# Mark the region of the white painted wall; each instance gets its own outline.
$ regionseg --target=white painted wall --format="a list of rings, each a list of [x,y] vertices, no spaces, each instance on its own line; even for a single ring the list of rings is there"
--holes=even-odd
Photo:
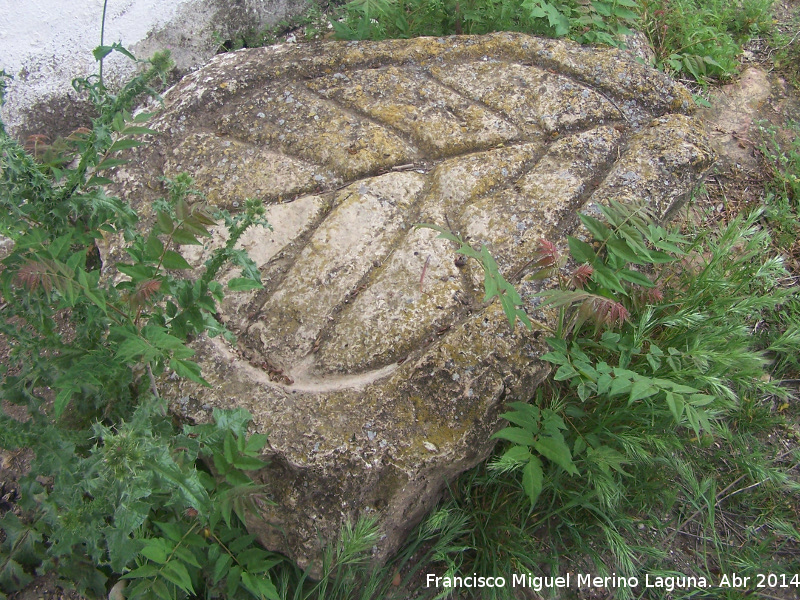
[[[15,77],[7,91],[7,104],[2,110],[2,117],[12,135],[26,128],[27,111],[38,104],[73,95],[71,81],[78,76],[85,76],[97,71],[92,51],[99,44],[104,0],[0,0],[0,68]],[[224,39],[245,28],[269,25],[306,10],[305,0],[108,0],[105,25],[105,44],[120,42],[142,59],[159,49],[170,48],[180,71],[185,72],[204,64],[215,52],[214,32],[218,32]],[[113,81],[132,71],[134,65],[128,60],[118,56],[106,60],[104,71]]]

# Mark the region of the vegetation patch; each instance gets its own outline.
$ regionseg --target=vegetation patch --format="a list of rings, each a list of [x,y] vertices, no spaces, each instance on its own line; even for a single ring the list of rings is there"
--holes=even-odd
[[[497,296],[511,324],[527,319],[525,310],[555,310],[560,318],[549,339],[553,377],[526,402],[510,405],[494,458],[455,481],[446,500],[418,527],[393,562],[376,571],[368,560],[378,529],[369,519],[347,527],[325,555],[322,580],[312,581],[296,566],[258,546],[244,528],[244,514],[269,501],[247,474],[260,466],[264,436],[249,436],[247,413],[216,411],[213,424],[176,426],[168,417],[155,378],[168,371],[203,382],[186,341],[199,334],[230,335],[214,316],[225,289],[213,279],[225,260],[243,268],[228,291],[261,286],[258,270],[233,244],[248,227],[263,222],[262,208],[252,201],[236,216],[189,201],[193,183],[183,176],[167,183],[168,196],[154,206],[154,227],[142,232],[130,207],[103,192],[108,170],[120,164],[120,153],[152,133],[130,107],[169,67],[167,56],[158,54],[138,77],[119,91],[107,90],[101,77],[77,81],[98,108],[93,125],[49,146],[36,139],[27,150],[0,129],[0,234],[10,241],[0,271],[3,311],[0,333],[9,353],[3,368],[0,448],[34,450],[30,471],[4,496],[0,526],[0,597],[20,591],[38,575],[53,571],[88,596],[105,597],[126,582],[124,597],[295,598],[515,597],[511,587],[470,590],[425,587],[428,572],[443,577],[523,574],[554,577],[579,572],[676,582],[705,579],[715,587],[626,587],[612,590],[619,598],[736,598],[746,591],[777,598],[796,597],[800,570],[798,410],[800,303],[797,284],[800,153],[796,140],[787,143],[773,130],[765,130],[762,151],[773,173],[763,208],[709,230],[671,230],[653,222],[643,207],[608,206],[602,220],[582,215],[583,235],[564,240],[543,240],[533,261],[536,279],[549,282],[549,291],[526,299],[504,280],[491,256],[445,230],[439,231],[484,267],[487,299]],[[762,0],[738,2],[606,2],[361,0],[348,3],[332,24],[338,36],[363,39],[520,30],[617,45],[631,27],[644,28],[665,71],[701,81],[732,76],[744,40],[767,31],[770,5]],[[227,225],[232,242],[211,257],[200,280],[189,281],[180,246],[198,244],[213,222]],[[97,241],[112,235],[124,240],[128,259],[116,267],[125,277],[115,282],[104,276]],[[797,30],[776,37],[776,59],[789,66],[797,47]],[[116,45],[98,48],[98,57],[127,50]],[[737,588],[730,577],[735,573],[751,585]]]

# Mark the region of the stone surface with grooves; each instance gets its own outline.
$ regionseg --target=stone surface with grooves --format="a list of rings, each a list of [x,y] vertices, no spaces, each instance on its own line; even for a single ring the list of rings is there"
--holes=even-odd
[[[251,196],[264,200],[273,230],[253,229],[241,241],[262,270],[265,289],[228,296],[219,313],[238,339],[236,345],[205,337],[194,342],[210,390],[186,382],[170,383],[174,409],[185,418],[208,421],[211,408],[244,407],[254,415],[254,430],[268,433],[270,466],[258,474],[275,503],[250,516],[248,526],[266,546],[284,552],[317,573],[322,545],[336,538],[344,521],[377,513],[382,533],[375,560],[384,560],[436,501],[446,482],[488,456],[504,401],[527,400],[549,369],[540,360],[547,317],[530,308],[535,330],[510,329],[499,306],[483,304],[482,275],[476,264],[456,265],[453,245],[415,223],[433,223],[462,233],[476,248],[486,244],[507,276],[532,291],[521,278],[540,237],[558,242],[577,225],[576,213],[612,199],[647,202],[665,219],[678,208],[714,160],[701,127],[691,118],[692,97],[684,88],[620,51],[583,48],[568,42],[505,34],[376,42],[332,42],[264,48],[221,55],[172,89],[152,126],[161,133],[116,175],[123,194],[142,207],[164,193],[159,178],[188,171],[211,204],[232,209]],[[222,237],[192,255],[198,266]]]

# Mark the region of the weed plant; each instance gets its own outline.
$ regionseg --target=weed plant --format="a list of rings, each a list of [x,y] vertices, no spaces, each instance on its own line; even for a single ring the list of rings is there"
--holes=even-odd
[[[139,136],[153,133],[129,113],[132,101],[168,68],[167,56],[157,56],[140,76],[114,94],[97,78],[76,83],[99,107],[92,126],[49,148],[35,141],[29,152],[0,130],[0,232],[14,241],[0,274],[5,309],[1,333],[12,347],[9,364],[3,366],[2,400],[29,408],[25,423],[0,414],[0,446],[34,448],[32,471],[20,481],[19,516],[11,511],[0,517],[0,595],[22,589],[35,574],[55,571],[88,595],[103,596],[114,581],[129,581],[126,597],[199,597],[325,599],[401,598],[424,585],[424,573],[561,575],[564,571],[633,575],[693,575],[717,582],[721,573],[800,573],[796,434],[790,425],[800,417],[790,395],[793,380],[799,379],[800,299],[757,214],[736,219],[725,228],[684,237],[654,224],[644,211],[611,205],[603,221],[583,216],[584,237],[568,239],[569,256],[554,242],[544,242],[533,263],[554,286],[535,300],[534,310],[554,310],[560,317],[549,341],[554,374],[529,403],[510,404],[494,460],[467,473],[451,487],[449,498],[417,528],[393,562],[376,571],[368,559],[379,530],[369,519],[345,528],[340,541],[328,548],[319,582],[283,558],[260,548],[243,527],[244,513],[267,501],[247,472],[259,468],[264,436],[247,436],[247,413],[217,411],[211,424],[178,428],[167,419],[156,378],[166,372],[203,381],[185,341],[198,334],[229,335],[213,315],[224,290],[213,278],[226,260],[240,265],[242,276],[231,281],[233,291],[261,285],[255,266],[232,246],[247,227],[264,222],[260,205],[249,200],[240,215],[210,214],[194,196],[188,177],[165,182],[166,198],[155,205],[155,226],[143,232],[131,207],[103,192],[106,170],[120,164],[119,152],[139,145]],[[703,5],[647,2],[441,2],[366,0],[348,3],[336,34],[364,38],[518,29],[613,44],[635,18],[627,9],[639,8],[664,68],[699,78],[731,74],[738,42],[762,28],[767,2],[752,2],[720,19],[728,4]],[[776,175],[773,197],[787,223],[796,222],[798,161],[794,151],[781,153],[766,144]],[[504,280],[490,256],[451,237],[485,269],[487,299],[498,295],[511,324],[526,319],[521,296]],[[218,220],[229,228],[231,242],[211,258],[199,280],[179,276],[188,268],[179,246],[198,242]],[[115,267],[129,278],[117,284],[102,277],[96,239],[112,235],[123,241],[129,260]],[[718,590],[622,590],[618,597],[719,597]],[[508,588],[481,591],[482,598],[513,597]],[[99,60],[112,51],[128,52],[118,45],[98,48]],[[450,597],[450,590],[438,589],[427,596]],[[700,33],[722,40],[709,47]]]
[[[716,586],[721,574],[735,572],[753,577],[760,573],[795,574],[800,566],[800,539],[795,512],[800,501],[800,485],[793,470],[800,458],[789,423],[790,389],[783,382],[796,368],[797,328],[788,327],[783,334],[757,333],[759,323],[779,321],[797,306],[799,289],[786,286],[787,273],[780,258],[770,257],[771,238],[759,225],[762,213],[739,217],[722,230],[702,232],[689,239],[654,225],[642,212],[614,204],[604,210],[606,222],[582,215],[582,222],[595,243],[569,238],[570,257],[563,256],[556,245],[545,241],[535,259],[539,278],[555,278],[557,288],[540,294],[544,307],[557,308],[560,318],[546,359],[556,367],[552,380],[538,390],[532,403],[512,403],[504,416],[511,424],[496,435],[508,442],[490,462],[461,478],[445,508],[468,515],[473,528],[461,541],[470,549],[461,559],[460,573],[529,573],[546,577],[571,571],[644,577],[694,576]],[[618,589],[618,597],[697,597],[698,588],[685,589]],[[483,597],[512,598],[511,590],[483,590]],[[786,446],[769,436],[789,437]],[[797,577],[788,589],[800,589]]]
[[[772,32],[771,47],[775,49],[774,60],[775,67],[788,75],[787,79],[796,89],[800,88],[800,8],[795,6],[788,22],[777,24]]]
[[[688,0],[640,0],[641,27],[655,51],[657,67],[674,76],[685,77],[704,83],[709,79],[730,79],[737,71],[737,59],[742,47],[752,36],[770,31],[772,26],[771,19],[772,0],[714,0],[710,1]]]
[[[230,291],[261,287],[260,276],[253,262],[234,246],[247,227],[265,224],[261,203],[247,199],[242,213],[212,215],[194,196],[191,179],[184,175],[165,183],[167,197],[154,204],[155,223],[148,231],[137,224],[139,215],[128,204],[104,192],[108,170],[125,162],[118,153],[142,144],[136,137],[156,134],[141,123],[150,115],[130,116],[131,104],[142,94],[156,95],[151,82],[165,76],[171,65],[168,54],[157,54],[140,73],[118,91],[108,90],[99,76],[76,80],[73,87],[87,94],[98,110],[90,128],[82,128],[63,141],[65,153],[41,163],[0,127],[0,232],[13,242],[0,271],[3,311],[0,332],[9,348],[9,361],[2,366],[1,401],[27,408],[27,419],[17,420],[0,411],[0,446],[6,449],[28,448],[36,454],[29,471],[19,482],[18,513],[7,511],[0,520],[0,596],[23,589],[35,575],[53,571],[87,595],[104,598],[116,579],[131,582],[125,597],[168,599],[198,594],[277,599],[268,571],[281,559],[256,546],[243,527],[245,508],[256,512],[263,497],[246,472],[263,467],[259,456],[267,436],[246,434],[250,415],[243,411],[217,411],[211,424],[178,428],[166,416],[166,406],[159,393],[159,376],[168,373],[205,383],[186,340],[199,334],[230,335],[214,316],[225,289],[213,279],[224,262],[241,266],[242,276],[229,281]],[[191,267],[179,252],[182,245],[199,243],[219,219],[228,229],[230,240],[207,261],[202,275],[194,279],[182,276]],[[118,239],[129,261],[104,265],[96,243],[104,237]],[[117,43],[94,51],[100,63],[113,50],[134,57]],[[126,276],[120,281],[101,274],[110,268]],[[213,474],[199,459],[214,465]]]
[[[578,41],[586,43],[600,43],[617,46],[624,43],[623,36],[629,34],[637,19],[635,0],[593,0],[589,2],[576,2],[569,0],[355,0],[346,4],[342,14],[335,14],[331,22],[338,39],[378,39],[461,34],[483,34],[496,31],[517,31],[559,37],[570,35]]]

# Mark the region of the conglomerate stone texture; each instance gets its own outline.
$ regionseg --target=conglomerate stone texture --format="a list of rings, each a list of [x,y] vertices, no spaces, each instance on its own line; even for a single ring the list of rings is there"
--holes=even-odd
[[[337,537],[343,523],[371,514],[378,517],[382,536],[374,551],[376,560],[385,560],[436,501],[447,482],[488,456],[504,402],[528,399],[549,368],[541,361],[549,318],[530,307],[534,330],[511,329],[497,304],[484,304],[480,266],[455,260],[454,245],[415,223],[432,223],[459,233],[475,247],[487,246],[508,278],[530,293],[525,269],[541,238],[559,242],[577,226],[577,211],[592,211],[610,199],[648,203],[662,219],[674,213],[714,161],[701,126],[691,117],[692,97],[683,87],[618,50],[585,48],[569,43],[505,33],[489,35],[376,42],[324,42],[296,46],[284,45],[220,55],[166,94],[164,110],[151,126],[161,132],[116,175],[124,194],[141,209],[164,192],[160,178],[189,172],[209,204],[234,210],[248,197],[263,198],[273,229],[255,228],[241,242],[263,271],[264,290],[229,295],[219,313],[238,342],[202,338],[193,343],[211,389],[184,382],[170,384],[173,411],[190,420],[207,421],[213,408],[245,407],[254,417],[254,430],[270,434],[265,454],[272,464],[258,474],[273,502],[249,517],[248,527],[267,547],[282,551],[317,573],[322,546]],[[198,268],[222,236],[194,255]]]

